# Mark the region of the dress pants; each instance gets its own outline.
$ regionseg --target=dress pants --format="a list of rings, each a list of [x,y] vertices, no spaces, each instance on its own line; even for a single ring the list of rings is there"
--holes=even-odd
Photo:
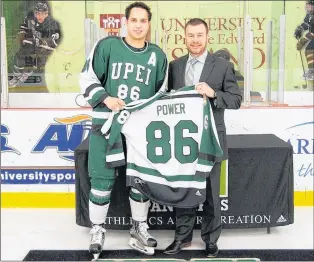
[[[204,202],[202,215],[201,236],[205,243],[211,243],[215,244],[218,240],[220,236],[221,232],[221,215],[220,192],[220,184],[221,162],[217,162],[214,166],[206,182],[206,201]],[[193,232],[193,228],[195,223],[196,217],[196,208],[176,208],[176,221],[175,240],[179,241],[188,242],[192,242]]]

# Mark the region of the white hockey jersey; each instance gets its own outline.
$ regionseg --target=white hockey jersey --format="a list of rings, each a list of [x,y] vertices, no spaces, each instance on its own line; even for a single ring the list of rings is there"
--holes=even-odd
[[[177,207],[194,207],[204,202],[206,198],[206,179],[218,157],[222,156],[222,151],[220,147],[210,103],[195,91],[193,87],[187,87],[170,94],[158,94],[155,98],[136,107],[129,107],[115,115],[111,126],[108,144],[107,162],[113,168],[117,162],[121,164],[121,152],[116,152],[115,145],[120,142],[120,131],[125,135],[127,144],[127,185],[135,188],[154,201],[161,204]]]

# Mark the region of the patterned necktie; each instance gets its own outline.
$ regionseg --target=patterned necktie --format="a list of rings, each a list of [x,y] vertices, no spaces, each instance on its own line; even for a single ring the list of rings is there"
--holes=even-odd
[[[189,68],[187,72],[186,71],[185,82],[186,86],[191,86],[195,84],[194,82],[195,68],[195,64],[199,61],[195,58],[192,58],[190,62]]]

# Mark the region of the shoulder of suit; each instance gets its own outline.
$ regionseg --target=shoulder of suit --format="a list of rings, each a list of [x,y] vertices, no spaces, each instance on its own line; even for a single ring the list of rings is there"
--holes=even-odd
[[[176,65],[180,63],[186,59],[187,55],[180,57],[170,62],[171,65]]]
[[[215,64],[221,67],[226,68],[233,65],[232,64],[232,63],[222,58],[218,57],[212,55]]]

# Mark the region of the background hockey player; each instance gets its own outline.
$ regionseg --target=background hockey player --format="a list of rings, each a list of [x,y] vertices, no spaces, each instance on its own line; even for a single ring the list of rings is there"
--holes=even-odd
[[[18,38],[21,45],[19,50],[16,54],[14,60],[14,73],[13,77],[9,82],[9,87],[13,87],[17,86],[19,82],[25,82],[30,75],[35,71],[38,73],[44,73],[46,63],[49,56],[58,45],[61,39],[61,33],[59,23],[49,15],[49,7],[48,2],[45,1],[35,2],[34,10],[28,13],[20,27],[20,30],[18,34]]]
[[[213,55],[217,57],[221,58],[233,64],[231,61],[231,55],[230,51],[226,48],[222,48],[214,53]],[[241,93],[242,100],[243,102],[244,92],[244,78],[242,74],[238,70],[234,70],[236,79]],[[261,100],[261,94],[258,92],[254,91],[250,91],[250,95],[252,100],[255,99]]]
[[[145,41],[150,26],[151,14],[149,7],[145,4],[140,2],[135,2],[127,7],[125,12],[128,34],[125,38],[110,36],[101,40],[96,44],[88,58],[81,74],[80,83],[81,89],[85,91],[84,95],[85,99],[93,108],[92,129],[90,139],[88,167],[91,180],[91,186],[89,206],[90,219],[92,224],[90,248],[89,249],[96,259],[98,258],[103,246],[105,235],[105,229],[104,225],[109,207],[111,191],[115,180],[115,168],[106,165],[106,154],[109,150],[107,139],[101,133],[101,128],[107,120],[112,110],[120,110],[126,104],[139,99],[146,99],[152,97],[163,84],[167,68],[167,61],[166,56],[158,46]],[[129,197],[133,224],[130,232],[131,238],[129,243],[132,248],[147,254],[153,254],[158,242],[147,232],[148,226],[146,222],[150,200],[132,187]],[[118,143],[113,146],[117,151],[113,158],[118,157],[123,143]]]
[[[314,80],[314,0],[309,0],[305,2],[307,3],[305,8],[307,13],[302,24],[297,27],[295,31],[295,37],[298,41],[297,46],[297,50],[301,50],[305,48],[305,54],[308,66],[308,69],[303,76],[305,80],[309,81],[310,80]]]

